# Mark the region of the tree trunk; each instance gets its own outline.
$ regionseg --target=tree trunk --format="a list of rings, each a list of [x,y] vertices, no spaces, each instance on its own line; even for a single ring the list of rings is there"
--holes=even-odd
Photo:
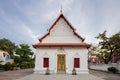
[[[108,61],[105,61],[105,64],[108,64]]]

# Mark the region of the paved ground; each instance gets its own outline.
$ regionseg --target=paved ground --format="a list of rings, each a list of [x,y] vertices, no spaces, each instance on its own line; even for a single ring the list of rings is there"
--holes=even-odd
[[[106,72],[100,71],[90,70],[90,74],[94,75],[95,76],[99,77],[105,80],[120,80],[120,74],[115,74]]]
[[[14,80],[28,75],[33,73],[33,70],[31,69],[23,69],[23,70],[9,71],[0,72],[0,80]]]
[[[42,75],[36,74],[33,74],[29,75],[25,77],[18,79],[16,80],[102,80],[104,79],[100,79],[100,78],[90,74],[86,74],[74,75],[70,75],[66,74],[68,75],[64,74],[60,74],[54,75],[56,74],[52,75]]]
[[[108,68],[109,67],[116,67],[119,71],[120,74],[120,63],[111,63],[109,64],[89,64],[89,68],[91,69],[103,71],[109,71],[107,70]]]
[[[120,80],[120,74],[115,74],[104,72],[98,71],[90,70],[90,74],[93,74],[91,75],[86,76],[88,75],[84,76],[86,75],[76,75],[78,76],[70,75],[60,75],[62,74],[58,75],[57,74],[57,78],[53,75],[34,75],[36,76],[31,75],[33,72],[33,70],[31,69],[26,69],[28,70],[24,70],[10,71],[0,72],[0,80],[17,80],[15,79],[20,80],[19,78],[23,78],[24,76],[24,79],[22,80],[27,80],[29,79],[26,79],[27,74],[29,76],[30,76],[30,79],[28,80],[35,80],[36,79],[37,80],[54,80],[49,77],[51,77],[55,79],[56,80],[61,79],[59,80],[64,80],[62,78],[64,77],[65,80],[84,80],[82,78],[84,77],[89,79],[84,79],[86,80],[90,80],[91,78],[95,78],[91,80],[100,80],[96,78],[101,78],[105,80]],[[37,79],[36,78],[39,76],[39,78]],[[46,77],[43,76],[48,76]],[[42,78],[43,77],[44,77],[44,79]]]

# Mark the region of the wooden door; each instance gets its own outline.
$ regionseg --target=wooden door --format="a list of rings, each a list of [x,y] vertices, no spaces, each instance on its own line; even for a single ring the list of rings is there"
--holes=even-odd
[[[65,71],[65,55],[63,54],[58,54],[57,57],[57,71]]]

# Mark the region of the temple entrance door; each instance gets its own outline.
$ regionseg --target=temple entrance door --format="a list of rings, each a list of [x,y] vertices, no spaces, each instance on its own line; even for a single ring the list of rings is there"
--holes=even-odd
[[[65,71],[65,65],[66,67],[65,62],[65,54],[58,54],[57,57],[57,71]]]

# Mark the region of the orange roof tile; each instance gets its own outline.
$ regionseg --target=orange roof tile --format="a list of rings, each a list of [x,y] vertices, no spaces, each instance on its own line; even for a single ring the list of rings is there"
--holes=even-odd
[[[84,47],[88,48],[92,45],[85,43],[40,43],[33,45],[34,48],[45,47]]]

